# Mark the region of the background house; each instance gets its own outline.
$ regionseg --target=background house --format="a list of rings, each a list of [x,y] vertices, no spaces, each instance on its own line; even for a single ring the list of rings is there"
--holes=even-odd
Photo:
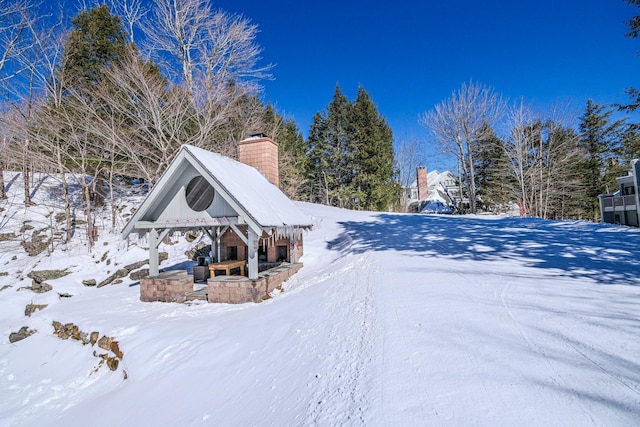
[[[636,159],[631,162],[631,167],[628,175],[616,178],[619,187],[618,191],[613,194],[604,194],[599,196],[601,215],[602,222],[618,224],[638,227],[640,224],[640,196],[638,192],[640,188],[640,159]]]
[[[457,178],[449,171],[440,172],[436,170],[428,172],[424,166],[419,166],[416,170],[416,180],[408,187],[404,189],[407,202],[407,212],[421,212],[425,207],[438,205],[444,208],[448,208],[449,212],[440,212],[443,213],[454,213],[463,201],[460,195],[460,190],[457,184]]]

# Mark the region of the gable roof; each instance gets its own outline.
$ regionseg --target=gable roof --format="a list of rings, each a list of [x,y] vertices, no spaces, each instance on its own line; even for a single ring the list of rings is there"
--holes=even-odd
[[[311,228],[311,222],[281,190],[269,182],[257,169],[216,153],[184,144],[172,162],[123,229],[122,233],[123,237],[137,230],[136,223],[150,217],[155,218],[159,216],[158,210],[166,209],[166,203],[162,204],[161,201],[173,196],[177,193],[175,182],[181,175],[181,170],[190,165],[214,187],[216,194],[221,196],[228,205],[254,229],[285,228]],[[175,193],[167,195],[167,191]]]

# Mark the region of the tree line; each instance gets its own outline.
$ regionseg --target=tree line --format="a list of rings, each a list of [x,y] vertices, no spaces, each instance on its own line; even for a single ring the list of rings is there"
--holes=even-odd
[[[480,210],[504,211],[510,202],[517,203],[520,215],[554,219],[585,219],[598,221],[600,213],[598,195],[617,191],[616,177],[626,174],[631,160],[640,156],[640,136],[637,125],[615,117],[616,109],[588,100],[584,112],[574,127],[572,114],[568,107],[557,107],[548,112],[538,113],[522,99],[509,105],[494,89],[472,81],[464,84],[447,99],[421,115],[420,121],[447,152],[451,153],[457,162],[459,184],[465,197],[463,209],[474,214]]]
[[[393,132],[365,89],[359,86],[355,100],[348,100],[338,85],[329,104],[315,115],[306,140],[294,120],[283,117],[272,105],[261,100],[261,82],[271,77],[272,66],[261,64],[261,48],[256,42],[258,27],[245,17],[212,8],[208,0],[112,0],[78,12],[68,24],[63,15],[43,15],[33,0],[0,0],[0,40],[4,53],[0,58],[0,122],[1,126],[0,170],[21,170],[25,181],[24,202],[31,205],[32,172],[46,172],[60,180],[68,241],[73,219],[70,186],[80,186],[90,246],[95,239],[94,212],[103,205],[111,207],[112,228],[116,227],[120,213],[116,190],[122,181],[137,177],[152,187],[183,144],[190,144],[236,158],[237,142],[255,133],[265,133],[279,143],[282,191],[295,199],[352,209],[385,210],[401,209],[400,171],[416,164],[418,152],[415,141],[394,151]],[[466,211],[501,210],[510,202],[517,203],[521,214],[549,218],[599,219],[598,194],[615,191],[615,177],[625,173],[629,159],[640,156],[638,126],[614,118],[615,109],[590,100],[575,127],[566,108],[540,114],[522,100],[510,105],[490,87],[471,81],[419,118],[445,151],[455,159]],[[633,112],[640,105],[634,89],[627,90],[634,102],[619,109]],[[628,36],[637,37],[637,22],[632,19]],[[0,198],[4,198],[5,183],[0,173]]]
[[[42,15],[40,5],[31,0],[0,0],[0,42],[5,53],[0,58],[0,121],[1,127],[0,170],[20,170],[25,180],[24,203],[30,206],[34,172],[44,172],[60,181],[67,233],[64,240],[70,240],[73,219],[70,187],[80,186],[90,247],[96,237],[94,210],[110,205],[112,228],[116,228],[119,216],[118,187],[122,181],[135,177],[152,187],[183,144],[190,144],[235,158],[237,154],[237,142],[255,133],[265,133],[279,143],[281,187],[289,197],[354,208],[383,209],[392,205],[396,189],[391,130],[378,113],[367,93],[361,87],[356,102],[334,100],[326,113],[319,113],[312,127],[313,137],[305,141],[295,122],[280,115],[272,105],[261,100],[261,81],[270,78],[271,65],[261,65],[261,48],[256,42],[257,26],[244,17],[212,8],[209,0],[113,0],[80,10],[68,24],[64,15]],[[0,173],[0,198],[5,198],[5,184]],[[336,121],[341,127],[337,135]]]

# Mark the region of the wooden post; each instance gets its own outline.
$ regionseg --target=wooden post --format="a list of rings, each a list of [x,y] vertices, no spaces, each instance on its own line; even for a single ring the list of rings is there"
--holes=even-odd
[[[154,277],[159,275],[159,259],[158,255],[159,237],[158,231],[153,227],[149,232],[149,277]]]
[[[248,226],[248,240],[247,244],[248,252],[248,278],[253,280],[258,278],[258,258],[257,254],[258,250],[258,235]]]

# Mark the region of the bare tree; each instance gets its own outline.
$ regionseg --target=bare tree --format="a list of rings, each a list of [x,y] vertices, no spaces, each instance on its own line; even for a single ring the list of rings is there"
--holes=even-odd
[[[416,170],[418,166],[425,165],[424,160],[425,156],[422,150],[422,146],[416,138],[413,137],[409,139],[401,141],[397,145],[395,156],[396,162],[396,166],[399,172],[399,176],[400,184],[403,189],[401,196],[401,203],[402,209],[406,212],[409,206],[410,194],[406,190],[410,188],[413,183],[416,179]]]
[[[452,93],[451,97],[443,101],[432,110],[421,115],[419,122],[430,130],[441,144],[452,147],[456,154],[466,191],[469,198],[470,211],[475,214],[477,207],[477,192],[474,167],[474,145],[488,136],[486,133],[501,116],[504,108],[504,100],[489,87],[471,81]]]
[[[510,165],[510,170],[514,179],[517,183],[518,187],[514,192],[515,198],[519,206],[521,216],[525,216],[529,214],[529,206],[531,198],[530,183],[530,165],[534,162],[531,158],[535,142],[535,135],[532,131],[532,126],[536,120],[530,107],[526,105],[522,99],[507,111],[507,126],[509,130],[508,138],[505,138],[504,148]]]
[[[175,84],[182,86],[188,95],[191,105],[198,113],[194,118],[203,148],[226,153],[234,153],[236,141],[228,141],[225,146],[211,146],[215,136],[220,144],[221,133],[217,131],[237,113],[243,96],[254,93],[260,89],[259,80],[269,78],[270,65],[259,66],[261,49],[256,42],[258,28],[247,19],[224,11],[214,11],[208,0],[154,0],[153,14],[148,14],[143,26],[147,40],[145,49]]]
[[[6,129],[11,129],[12,133],[7,153],[23,172],[24,188],[24,201],[27,206],[31,204],[31,192],[30,188],[31,174],[35,159],[39,157],[28,134],[28,129],[32,124],[34,111],[43,103],[46,96],[47,86],[51,84],[51,68],[57,58],[59,37],[61,24],[47,17],[39,16],[35,4],[28,0],[13,3],[13,17],[9,20],[14,23],[3,35],[3,42],[7,48],[0,71],[0,77],[6,96],[3,108],[5,112],[2,117],[11,121],[2,123]]]
[[[36,16],[34,12],[35,6],[31,0],[0,0],[0,53],[0,82],[5,83],[17,76],[24,70],[16,60],[26,50],[30,48],[30,44],[29,31],[33,26],[36,20]]]
[[[520,208],[520,214],[524,216],[529,215],[544,218],[563,218],[571,213],[570,206],[572,197],[575,197],[578,181],[571,170],[579,154],[577,147],[577,135],[573,129],[565,124],[567,114],[563,108],[551,110],[550,118],[544,118],[533,112],[532,108],[521,100],[509,109],[506,124],[509,130],[508,137],[504,138],[503,147],[509,162],[511,179],[518,184],[513,189],[513,196]]]
[[[135,31],[150,9],[144,6],[142,0],[111,0],[112,9],[121,17],[127,29],[130,43],[135,43]]]

